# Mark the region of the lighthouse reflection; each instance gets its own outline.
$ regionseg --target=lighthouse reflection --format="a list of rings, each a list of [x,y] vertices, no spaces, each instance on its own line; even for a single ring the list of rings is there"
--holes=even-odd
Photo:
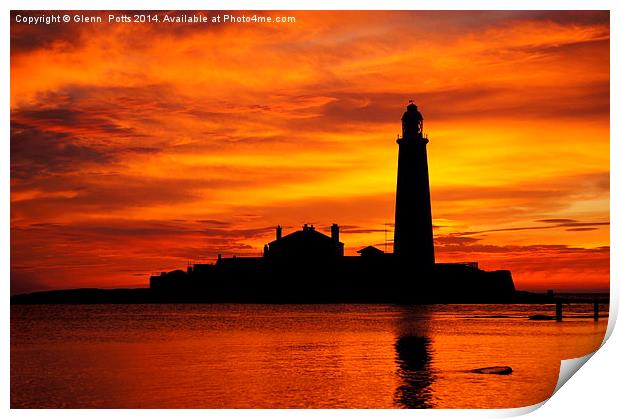
[[[400,385],[396,388],[394,396],[395,403],[404,408],[434,408],[432,398],[432,384],[435,378],[431,368],[432,358],[431,340],[426,329],[428,319],[422,319],[416,316],[416,320],[403,318],[398,337],[395,343],[395,360],[397,367],[397,373],[401,381]]]

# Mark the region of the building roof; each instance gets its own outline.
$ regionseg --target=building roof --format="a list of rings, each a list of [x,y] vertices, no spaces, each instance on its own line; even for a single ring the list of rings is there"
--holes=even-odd
[[[319,232],[312,226],[304,225],[303,229],[292,233],[268,243],[265,250],[265,256],[274,257],[281,257],[290,259],[309,258],[316,260],[326,260],[338,256],[343,256],[344,250],[344,244],[327,235]]]
[[[268,243],[270,247],[274,244],[282,245],[284,246],[290,243],[302,241],[306,242],[327,243],[332,243],[332,239],[331,237],[319,232],[312,226],[303,226],[305,227],[301,230],[296,231],[281,238]]]
[[[386,253],[385,252],[373,246],[368,246],[364,248],[357,251],[361,256],[368,256],[383,255]]]
[[[248,267],[257,265],[260,263],[262,258],[258,257],[242,257],[235,256],[231,257],[223,258],[219,258],[216,262],[216,266],[223,267],[231,266],[242,267]]]

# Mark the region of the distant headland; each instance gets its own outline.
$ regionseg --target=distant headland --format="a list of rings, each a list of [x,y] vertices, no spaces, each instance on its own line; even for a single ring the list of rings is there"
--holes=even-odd
[[[393,252],[389,253],[370,245],[358,251],[359,256],[345,256],[338,223],[333,224],[329,235],[321,233],[312,225],[305,225],[299,230],[284,236],[282,226],[275,227],[275,240],[265,244],[262,257],[218,257],[214,264],[193,264],[185,270],[175,270],[150,277],[149,288],[104,290],[100,289],[59,290],[18,295],[11,297],[11,303],[199,303],[206,302],[255,303],[348,303],[352,302],[375,303],[486,303],[551,302],[553,293],[537,294],[516,290],[509,270],[483,271],[476,262],[450,263],[436,263],[433,240],[431,203],[427,151],[428,138],[423,129],[423,117],[417,106],[410,101],[402,117],[402,133],[396,140],[399,147],[395,211]]]

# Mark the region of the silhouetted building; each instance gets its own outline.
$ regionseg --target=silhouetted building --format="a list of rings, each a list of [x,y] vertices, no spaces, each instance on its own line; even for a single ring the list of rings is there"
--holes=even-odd
[[[418,268],[425,269],[433,266],[435,262],[434,253],[431,208],[429,178],[426,146],[429,141],[423,132],[423,117],[416,105],[410,101],[406,111],[402,117],[402,138],[396,139],[399,146],[395,215],[394,246],[394,254],[398,257],[406,258]]]
[[[356,251],[361,256],[344,256],[344,245],[340,240],[340,227],[333,223],[330,236],[320,232],[312,225],[305,224],[301,230],[285,235],[281,225],[276,226],[276,239],[264,245],[262,257],[219,257],[214,264],[195,264],[186,271],[174,271],[151,276],[150,286],[161,300],[232,302],[302,302],[307,303],[330,302],[439,303],[507,302],[512,300],[515,290],[510,271],[504,270],[489,272],[479,269],[476,262],[456,263],[435,263],[434,254],[430,195],[426,146],[428,139],[423,133],[423,118],[416,105],[410,102],[402,118],[402,137],[397,140],[399,148],[394,240],[394,253],[387,253],[373,246],[368,246]]]
[[[373,246],[368,246],[364,248],[357,251],[357,252],[361,257],[370,258],[377,257],[381,257],[385,256],[385,252]]]
[[[317,231],[314,226],[305,224],[302,229],[286,236],[282,237],[282,229],[280,225],[276,229],[276,239],[265,246],[264,251],[264,257],[271,258],[279,258],[300,260],[305,259],[313,260],[340,257],[344,256],[344,244],[339,241],[339,225],[333,224],[331,228],[331,237]]]

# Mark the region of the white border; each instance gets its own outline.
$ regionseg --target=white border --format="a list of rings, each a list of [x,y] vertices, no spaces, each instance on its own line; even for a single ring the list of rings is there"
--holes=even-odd
[[[3,37],[2,48],[3,108],[2,128],[3,138],[0,155],[0,169],[3,179],[0,185],[1,210],[3,221],[0,239],[0,258],[4,280],[2,291],[4,336],[0,345],[3,361],[0,365],[3,386],[0,398],[3,410],[8,410],[10,378],[9,370],[10,308],[9,304],[10,224],[9,160],[10,102],[9,52],[10,42],[9,10],[127,10],[136,9],[159,10],[360,10],[404,10],[408,9],[435,10],[611,10],[611,75],[618,74],[617,28],[620,21],[617,14],[620,8],[618,1],[602,0],[437,0],[429,1],[385,0],[378,2],[351,0],[302,2],[297,0],[211,1],[186,0],[182,1],[94,0],[56,0],[50,9],[50,1],[34,0],[8,0],[3,2],[4,15],[0,22]],[[614,391],[619,362],[619,342],[617,336],[611,338],[578,375],[577,379],[570,380],[545,406],[530,417],[550,417],[581,418],[585,415],[607,417],[618,410],[617,396]],[[116,410],[113,414],[119,418],[164,417],[219,417],[223,418],[240,417],[271,418],[284,417],[313,418],[317,415],[333,417],[396,417],[428,415],[438,417],[502,417],[520,415],[536,409],[540,404],[527,408],[499,410],[434,410],[430,411],[390,410],[290,410],[283,411],[197,410]],[[606,340],[608,339],[617,319],[618,307],[618,262],[616,245],[619,237],[617,221],[619,189],[617,164],[620,158],[620,148],[618,144],[618,118],[611,119],[611,215],[611,291],[612,303]],[[103,418],[112,413],[104,410],[11,410],[10,416],[29,418],[42,415],[52,418],[82,417],[85,413]],[[611,78],[611,94],[610,115],[617,115],[619,94],[617,76]]]

